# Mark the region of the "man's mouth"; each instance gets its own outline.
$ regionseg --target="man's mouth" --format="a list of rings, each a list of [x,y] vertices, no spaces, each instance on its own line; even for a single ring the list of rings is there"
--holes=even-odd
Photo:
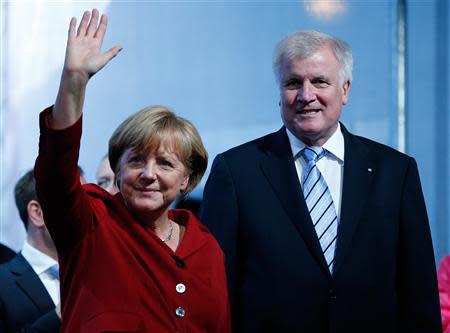
[[[304,114],[305,115],[318,113],[318,112],[322,110],[320,109],[300,109],[302,110],[298,110],[296,113],[300,114]]]

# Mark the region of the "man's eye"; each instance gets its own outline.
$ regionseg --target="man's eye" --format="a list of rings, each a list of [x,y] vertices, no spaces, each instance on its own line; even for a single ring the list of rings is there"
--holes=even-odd
[[[107,188],[110,184],[110,183],[109,179],[101,179],[97,181],[97,183],[100,187],[104,188]]]
[[[290,89],[297,89],[301,87],[301,82],[299,80],[291,79],[292,80],[287,80],[284,85],[285,88]]]
[[[313,84],[318,87],[324,87],[328,86],[328,82],[326,80],[320,79],[318,79],[314,81]]]

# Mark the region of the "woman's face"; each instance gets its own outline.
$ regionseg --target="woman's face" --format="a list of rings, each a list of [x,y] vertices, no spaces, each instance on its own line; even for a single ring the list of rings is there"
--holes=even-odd
[[[161,145],[159,149],[147,155],[128,149],[124,152],[120,160],[119,183],[121,193],[128,207],[136,213],[141,215],[157,213],[161,213],[166,210],[182,191],[186,189],[189,179],[188,173],[186,168],[179,158],[177,154]]]

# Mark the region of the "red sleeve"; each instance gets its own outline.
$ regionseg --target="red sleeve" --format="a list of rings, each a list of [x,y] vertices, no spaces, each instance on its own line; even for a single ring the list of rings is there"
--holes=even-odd
[[[52,106],[40,113],[40,128],[39,153],[35,165],[36,190],[39,201],[43,209],[45,222],[60,256],[68,255],[92,225],[93,215],[87,195],[83,189],[79,179],[78,161],[82,128],[82,116],[76,123],[69,127],[61,130],[53,130],[48,127],[47,118],[52,109]]]
[[[441,311],[443,330],[444,333],[450,333],[450,256],[446,256],[442,261],[439,267],[438,272],[438,277],[439,291]]]

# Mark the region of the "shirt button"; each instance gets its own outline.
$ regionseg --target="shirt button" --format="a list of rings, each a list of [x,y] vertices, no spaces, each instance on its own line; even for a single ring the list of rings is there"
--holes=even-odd
[[[176,291],[179,293],[184,293],[186,290],[186,286],[184,284],[180,283],[176,285]]]
[[[334,290],[333,289],[329,289],[329,300],[331,301],[335,301],[336,299],[336,294]]]
[[[178,307],[175,312],[178,317],[184,317],[185,315],[185,311],[182,307]]]

